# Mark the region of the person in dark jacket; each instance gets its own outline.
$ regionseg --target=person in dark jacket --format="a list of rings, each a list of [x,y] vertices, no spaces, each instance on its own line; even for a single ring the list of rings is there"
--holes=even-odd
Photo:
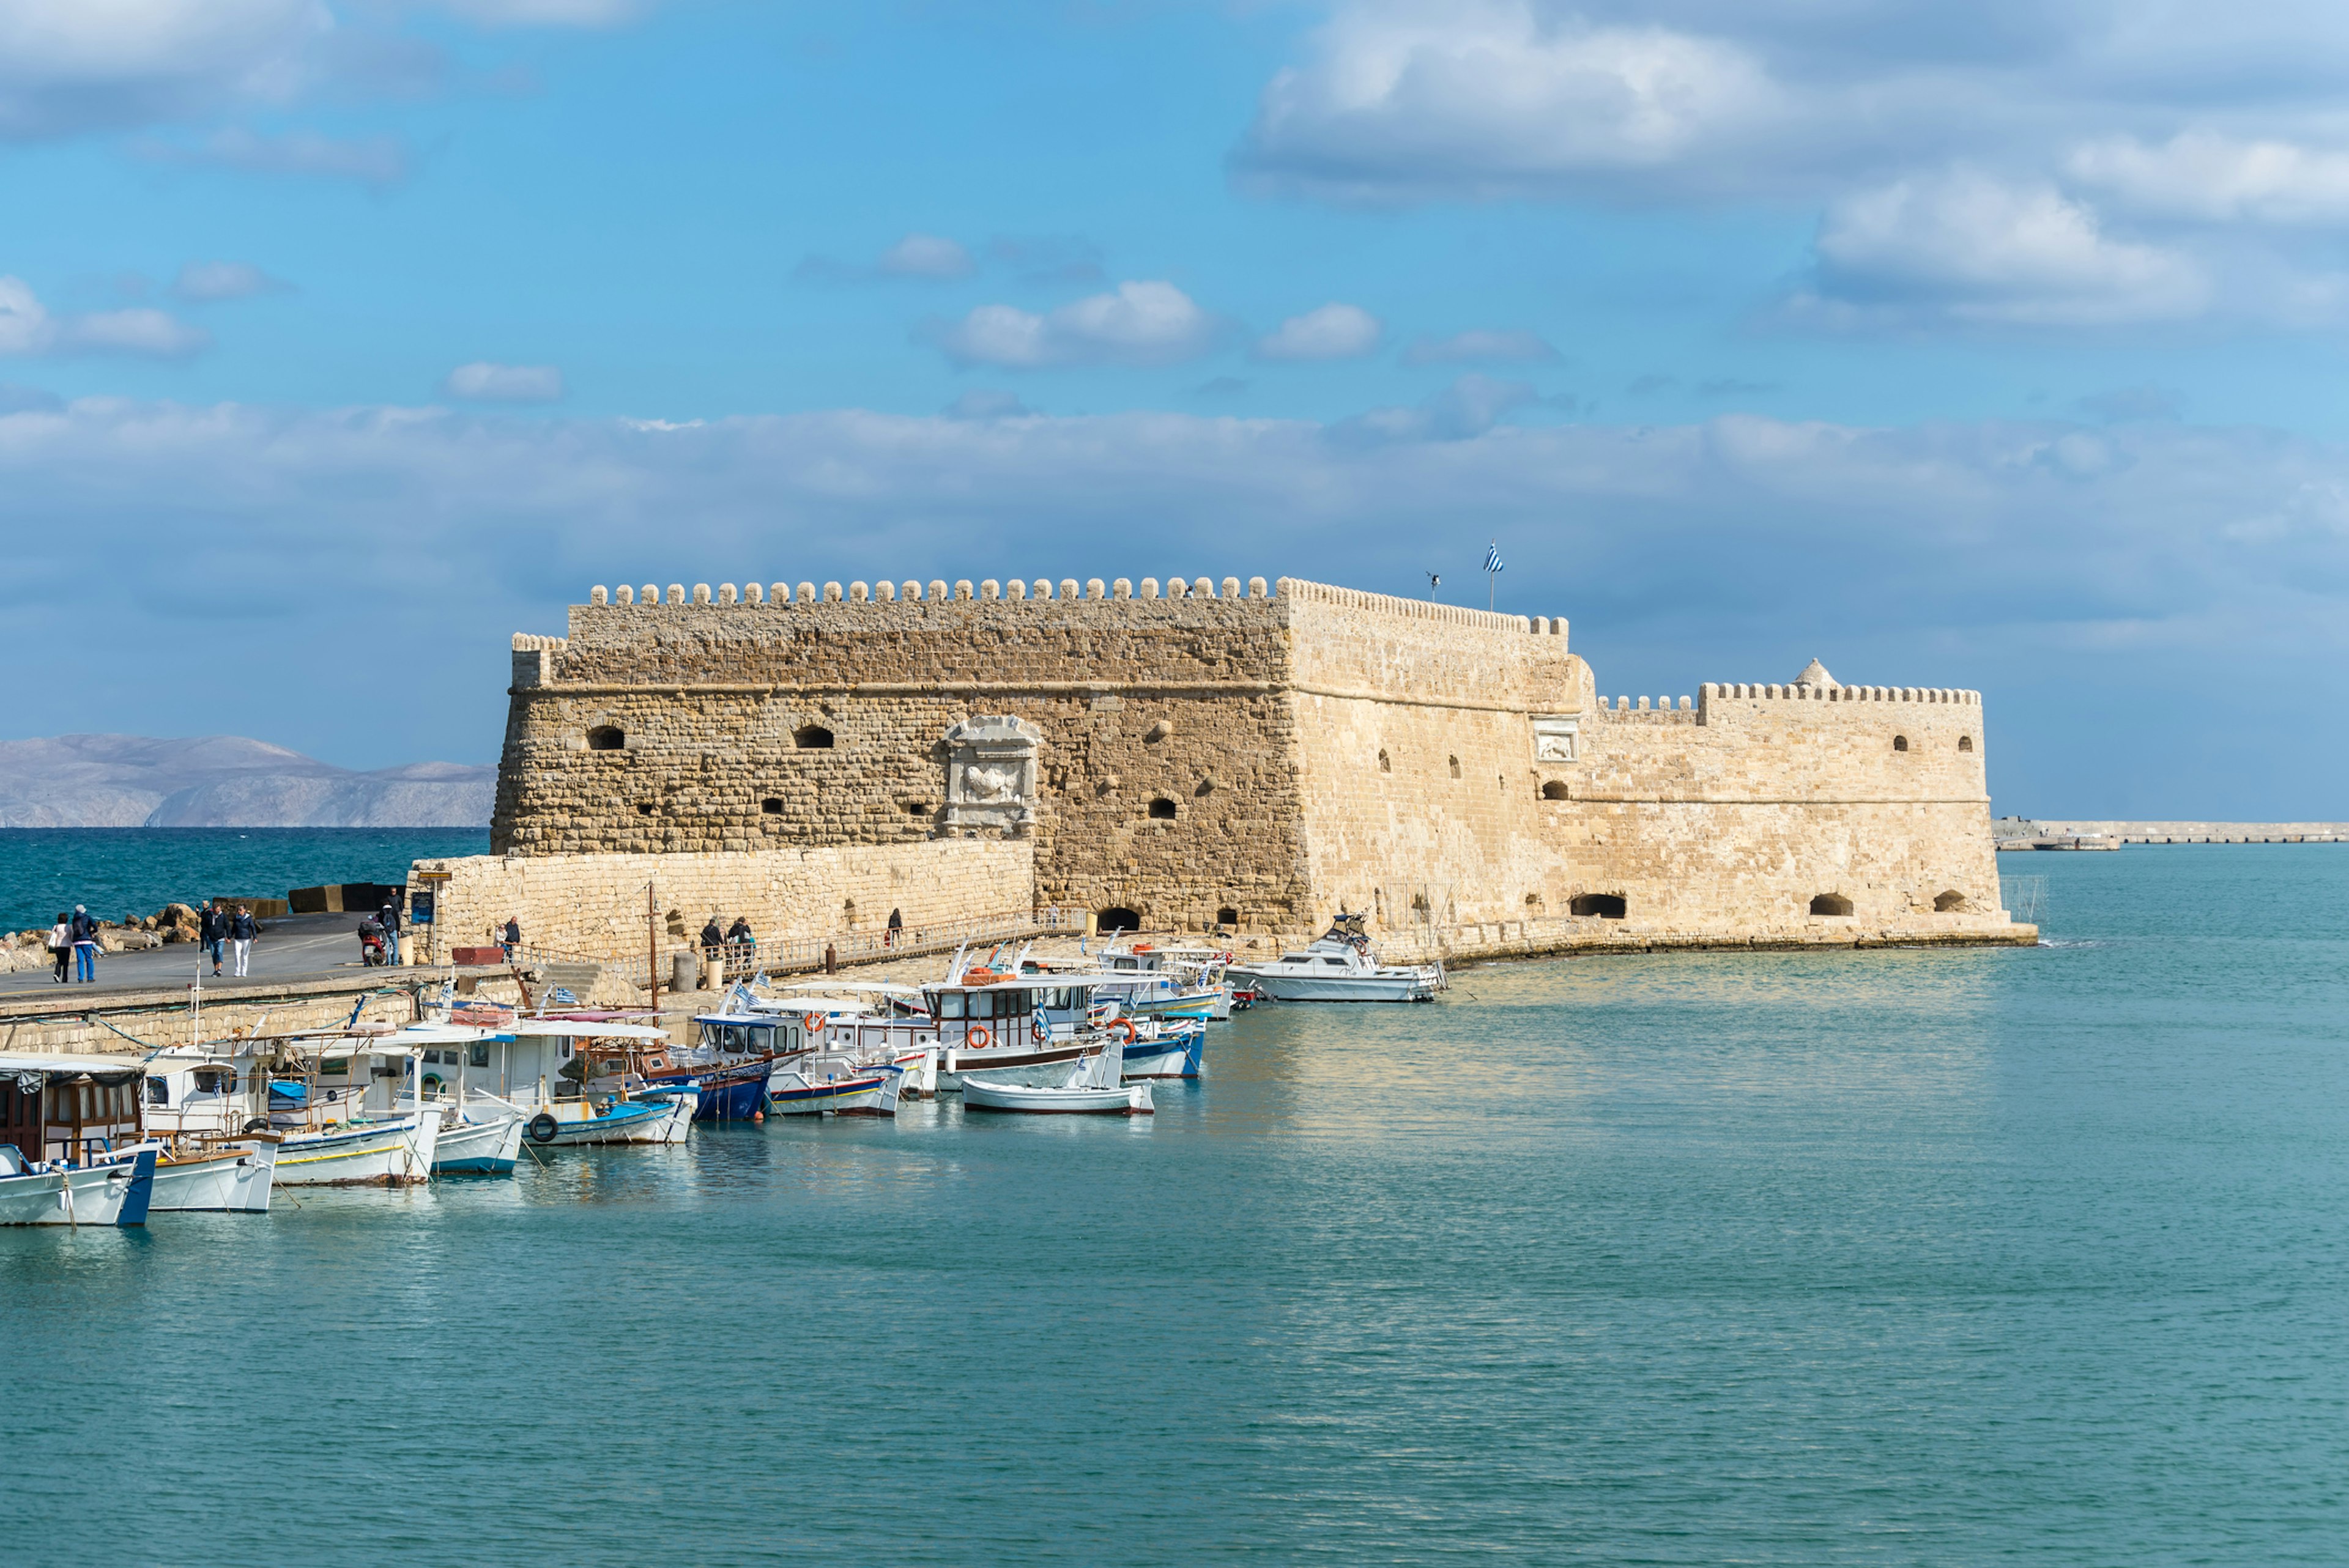
[[[725,934],[730,965],[746,970],[754,957],[756,944],[754,935],[746,917],[738,915]]]
[[[230,923],[230,938],[233,953],[234,976],[241,977],[247,975],[252,944],[260,928],[247,906],[239,905]]]
[[[700,932],[699,940],[705,960],[717,975],[716,983],[722,984],[723,976],[722,953],[724,935],[714,913]]]
[[[210,954],[213,976],[222,975],[225,944],[229,936],[230,918],[226,911],[214,901],[207,901],[200,916],[200,940]]]
[[[517,916],[510,915],[501,933],[500,940],[507,961],[512,964],[522,941],[522,932]]]
[[[94,983],[96,962],[98,950],[98,921],[87,913],[86,906],[77,904],[69,926],[76,965],[76,977],[78,982]]]
[[[388,963],[396,966],[402,962],[400,953],[400,914],[398,898],[388,897],[376,917],[383,930]]]
[[[55,965],[54,980],[57,983],[68,983],[72,954],[69,916],[59,911],[47,938]]]
[[[887,918],[885,945],[894,947],[900,939],[904,924],[901,910],[893,907]]]

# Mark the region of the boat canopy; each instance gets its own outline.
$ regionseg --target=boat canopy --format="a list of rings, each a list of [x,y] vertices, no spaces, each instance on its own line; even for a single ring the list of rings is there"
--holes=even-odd
[[[567,1019],[522,1017],[515,1020],[507,1033],[513,1036],[657,1040],[667,1040],[667,1031],[645,1026]]]
[[[114,1085],[142,1075],[146,1065],[142,1058],[80,1054],[60,1055],[16,1053],[0,1053],[0,1078],[15,1078],[27,1093],[47,1081],[68,1081],[86,1077],[100,1084]]]

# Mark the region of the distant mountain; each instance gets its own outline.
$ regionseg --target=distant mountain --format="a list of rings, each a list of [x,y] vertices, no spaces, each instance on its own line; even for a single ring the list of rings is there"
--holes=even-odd
[[[427,762],[363,773],[338,768],[285,748],[238,736],[168,739],[114,735],[72,735],[0,743],[0,827],[481,827],[489,822],[495,787],[495,769]]]

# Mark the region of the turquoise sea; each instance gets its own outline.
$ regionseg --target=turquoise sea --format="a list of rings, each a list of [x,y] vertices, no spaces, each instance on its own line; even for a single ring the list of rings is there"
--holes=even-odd
[[[2349,1557],[2349,849],[2246,845],[2043,857],[2050,946],[2030,951],[1623,957],[1473,968],[1433,1007],[1266,1009],[1212,1037],[1209,1080],[1136,1122],[965,1119],[952,1100],[880,1123],[699,1130],[687,1148],[560,1155],[512,1180],[299,1197],[265,1218],[160,1216],[143,1233],[0,1232],[0,1355],[8,1389],[0,1531],[11,1563],[2316,1563]]]
[[[403,881],[413,859],[488,853],[486,829],[0,829],[0,931],[47,925],[57,912],[81,903],[104,920],[151,914],[171,901],[195,904],[213,895],[283,898],[291,888],[344,882]]]

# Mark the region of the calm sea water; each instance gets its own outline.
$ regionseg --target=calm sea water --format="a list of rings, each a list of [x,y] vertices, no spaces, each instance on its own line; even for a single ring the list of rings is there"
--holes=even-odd
[[[291,888],[350,882],[400,882],[415,858],[487,853],[487,830],[259,829],[0,829],[0,931],[47,925],[57,912],[81,903],[103,919],[151,914],[171,901],[195,904],[213,895],[283,898]]]
[[[2338,1563],[2349,1545],[2349,1059],[2344,1043],[2349,849],[2255,845],[2048,857],[2051,946],[2032,952],[1624,957],[1474,969],[1434,1007],[1260,1011],[1216,1035],[1205,1087],[1167,1091],[1147,1121],[965,1119],[951,1100],[884,1123],[700,1130],[688,1148],[564,1155],[512,1181],[444,1183],[427,1192],[285,1195],[268,1218],[160,1216],[143,1233],[0,1232],[0,1355],[9,1395],[0,1532],[12,1561],[1195,1563],[1205,1560],[1839,1563]]]

